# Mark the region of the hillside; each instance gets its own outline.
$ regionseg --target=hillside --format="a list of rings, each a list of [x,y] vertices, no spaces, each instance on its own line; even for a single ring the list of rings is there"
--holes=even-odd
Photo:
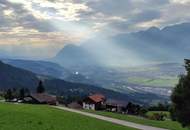
[[[127,115],[127,116],[125,115],[116,113],[108,112],[97,111],[85,110],[86,112],[93,113],[104,116],[122,120],[132,122],[139,124],[143,124],[144,125],[156,127],[170,130],[188,130],[188,128],[183,128],[179,122],[173,121],[171,120],[169,115],[168,114],[169,118],[167,120],[163,121],[150,120],[150,119],[140,117],[132,115]],[[148,115],[149,115],[153,113],[162,113],[169,114],[168,112],[160,111],[161,112],[157,111],[150,111],[145,114]]]
[[[108,98],[120,100],[130,101],[146,105],[153,103],[154,103],[157,101],[164,102],[169,100],[168,97],[165,97],[154,94],[148,92],[138,93],[140,92],[132,93],[123,93],[119,91],[115,91],[111,90],[108,88],[107,89],[105,88],[97,87],[93,85],[89,85],[82,83],[73,83],[62,80],[57,79],[53,79],[51,80],[47,80],[45,81],[45,85],[48,89],[50,92],[65,96],[83,96],[87,95],[91,93],[100,93],[104,95]]]
[[[30,89],[34,89],[37,85],[38,83],[38,79],[35,74],[29,71],[28,71],[11,66],[0,61],[0,89],[16,88],[20,88],[25,87]]]
[[[1,111],[0,115],[1,117],[0,122],[2,122],[1,126],[1,130],[82,130],[112,130],[135,130],[135,129],[117,125],[108,122],[102,121],[97,119],[84,116],[78,114],[60,110],[52,108],[48,106],[27,105],[23,105],[5,104],[0,103],[0,111]]]
[[[51,77],[46,76],[44,80],[44,84],[47,92],[57,95],[65,96],[73,97],[71,96],[79,97],[83,97],[92,93],[101,93],[110,98],[122,100],[138,102],[138,103],[147,104],[150,100],[150,96],[155,97],[151,99],[152,100],[150,101],[159,99],[163,101],[166,99],[155,95],[148,94],[148,96],[145,95],[148,93],[140,94],[131,94],[133,95],[124,94],[103,88],[99,87],[96,86],[98,85],[90,85],[87,83],[74,83]],[[14,67],[10,65],[0,62],[0,72],[1,70],[0,77],[0,89],[17,88],[28,88],[33,91],[35,90],[37,85],[39,81],[39,76],[36,74],[29,71]]]
[[[3,59],[2,61],[5,63],[9,64],[13,66],[27,70],[40,75],[44,75],[53,77],[58,78],[64,78],[72,74],[67,70],[58,64],[52,62],[44,61],[25,60],[15,59]]]

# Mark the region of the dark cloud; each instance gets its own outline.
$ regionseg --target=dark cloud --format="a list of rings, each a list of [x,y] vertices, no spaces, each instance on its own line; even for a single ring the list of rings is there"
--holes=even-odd
[[[18,4],[9,2],[4,0],[0,0],[0,5],[4,5],[4,6],[0,8],[0,27],[3,27],[3,28],[7,27],[11,29],[12,28],[20,26],[25,28],[26,29],[35,29],[41,32],[46,32],[57,31],[54,28],[48,21],[40,19],[35,18],[29,11],[24,8],[22,4]],[[4,15],[3,12],[5,10],[13,10],[14,17],[13,15],[12,18],[8,18],[10,17]],[[1,31],[1,28],[0,29]]]
[[[127,31],[131,31],[131,27],[133,31],[135,25],[142,22],[151,21],[156,19],[160,19],[162,15],[162,8],[170,3],[169,0],[146,0],[142,1],[138,0],[86,0],[86,4],[90,9],[91,7],[91,11],[87,12],[80,12],[80,16],[82,20],[98,23],[107,23],[106,29],[111,28],[118,30],[124,31],[124,29]],[[82,0],[73,0],[73,2],[85,2]]]
[[[160,19],[164,21],[160,26],[164,26],[169,23],[177,23],[181,20],[186,21],[184,20],[189,20],[189,17],[185,11],[189,10],[189,8],[183,11],[184,5],[179,7],[178,7],[176,12],[182,12],[180,13],[176,13],[176,17],[170,17],[173,16],[166,13],[173,13],[169,10],[173,10],[174,6],[171,2],[171,0],[66,0],[63,2],[67,2],[81,4],[88,6],[89,10],[78,10],[77,15],[79,18],[78,25],[85,23],[87,25],[96,25],[96,23],[106,23],[106,28],[112,28],[118,30],[124,30],[128,31],[132,28],[138,24],[145,22],[150,22],[155,20]],[[9,2],[6,0],[0,0],[0,27],[11,27],[22,26],[29,29],[35,29],[41,32],[50,32],[59,31],[59,29],[56,29],[48,19],[41,19],[37,18],[21,4],[17,4]],[[52,21],[55,14],[58,14],[59,10],[53,7],[46,7],[42,6],[38,3],[32,2],[32,8],[41,12],[45,14],[48,12],[48,16],[52,16]],[[7,18],[2,11],[6,9],[13,9],[15,14],[14,19]],[[53,2],[59,2],[64,3],[59,0],[47,0]]]

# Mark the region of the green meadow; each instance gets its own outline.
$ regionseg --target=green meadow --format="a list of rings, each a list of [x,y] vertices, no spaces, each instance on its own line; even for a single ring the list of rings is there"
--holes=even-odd
[[[114,113],[109,112],[95,111],[91,111],[87,110],[87,112],[94,113],[96,114],[105,116],[114,118],[122,120],[125,120],[130,122],[134,122],[134,123],[146,125],[151,126],[162,128],[165,128],[171,130],[190,130],[186,128],[182,128],[182,126],[177,122],[171,121],[170,119],[164,120],[166,121],[161,121],[151,120],[144,118],[130,115],[126,115]],[[156,112],[149,112],[146,114],[150,115]],[[169,113],[167,112],[164,113],[167,114],[169,117]]]
[[[32,105],[11,104],[4,103],[0,103],[0,130],[135,130],[135,129],[122,126],[113,124],[108,122],[99,120],[97,119],[84,116],[78,114],[52,108],[50,106]]]

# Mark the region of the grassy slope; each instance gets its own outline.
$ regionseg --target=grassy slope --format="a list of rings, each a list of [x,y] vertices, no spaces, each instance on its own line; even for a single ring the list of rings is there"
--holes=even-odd
[[[88,117],[73,113],[60,110],[48,107],[49,106],[44,106],[24,105],[20,105],[6,104],[0,103],[0,130],[135,130],[135,129],[117,125],[107,122]]]
[[[187,130],[189,129],[182,128],[180,124],[177,122],[172,121],[170,120],[162,121],[158,121],[146,119],[139,117],[129,115],[125,115],[119,114],[108,112],[92,111],[88,111],[86,112],[95,113],[101,115],[102,115],[114,118],[128,121],[140,124],[142,124],[156,127],[169,129],[172,130]]]

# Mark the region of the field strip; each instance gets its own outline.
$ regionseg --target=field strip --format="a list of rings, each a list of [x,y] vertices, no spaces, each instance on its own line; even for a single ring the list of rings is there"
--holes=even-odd
[[[84,112],[77,110],[68,108],[61,106],[54,106],[54,108],[55,108],[67,111],[73,112],[84,115],[90,117],[96,118],[102,120],[107,121],[112,123],[121,125],[134,128],[141,130],[167,130],[169,129],[158,128],[150,126],[143,125],[139,124],[126,121],[113,118],[103,116],[90,113],[86,112]]]

